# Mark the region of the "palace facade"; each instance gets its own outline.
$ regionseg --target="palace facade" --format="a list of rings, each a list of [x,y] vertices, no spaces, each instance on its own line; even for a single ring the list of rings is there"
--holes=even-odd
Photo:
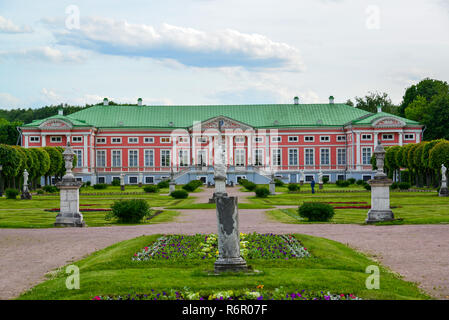
[[[78,163],[74,171],[79,180],[95,183],[108,183],[124,174],[126,184],[154,184],[173,175],[177,183],[186,183],[194,178],[213,185],[213,169],[215,153],[218,139],[222,139],[228,171],[228,182],[236,183],[241,177],[259,183],[267,183],[272,174],[286,182],[299,182],[303,177],[306,181],[317,180],[320,171],[332,181],[350,178],[369,180],[374,174],[370,161],[375,146],[379,143],[388,146],[421,142],[423,126],[416,122],[383,112],[372,113],[344,104],[335,103],[331,96],[328,104],[299,104],[296,97],[293,104],[261,105],[156,106],[144,106],[140,98],[137,105],[109,105],[107,98],[102,105],[97,105],[69,115],[63,115],[62,110],[57,115],[20,126],[23,147],[64,146],[69,142],[76,154]]]

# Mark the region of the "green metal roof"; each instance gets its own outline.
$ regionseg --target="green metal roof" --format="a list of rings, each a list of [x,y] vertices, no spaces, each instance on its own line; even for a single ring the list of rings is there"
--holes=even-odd
[[[23,125],[22,127],[37,127],[43,123],[44,122],[53,119],[57,119],[69,122],[75,127],[83,127],[90,126],[88,127],[92,126],[89,124],[84,120],[77,119],[73,117],[66,116],[60,115],[55,115],[41,120],[36,120],[28,124]]]
[[[401,120],[407,124],[408,125],[420,125],[420,123],[409,119],[404,118],[391,114],[384,112],[379,112],[370,115],[361,119],[352,121],[353,124],[369,125],[370,124],[375,120],[382,117],[388,117],[395,118]]]
[[[224,116],[256,128],[285,127],[342,126],[367,116],[380,114],[375,114],[343,104],[277,104],[275,105],[202,105],[174,106],[133,106],[99,105],[88,108],[64,117],[56,116],[41,120],[37,120],[23,127],[34,127],[51,118],[61,118],[72,122],[74,126],[92,126],[100,128],[187,128],[192,126],[194,121],[203,121],[220,116]]]

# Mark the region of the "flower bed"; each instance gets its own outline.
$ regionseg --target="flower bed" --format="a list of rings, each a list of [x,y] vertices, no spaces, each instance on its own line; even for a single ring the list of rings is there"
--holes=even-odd
[[[204,235],[197,234],[193,236],[173,235],[160,237],[150,246],[145,247],[140,251],[134,254],[132,260],[139,261],[146,261],[152,259],[208,259],[218,257],[218,240],[216,234]],[[244,234],[240,233],[240,251],[242,256],[246,259],[285,259],[309,257],[310,253],[301,244],[297,239],[290,235],[259,234],[255,233],[251,234]]]
[[[329,292],[325,293],[322,291],[318,293],[310,292],[303,290],[295,290],[293,291],[287,290],[282,287],[271,290],[263,289],[264,285],[260,285],[255,289],[249,289],[217,291],[193,291],[188,288],[177,290],[172,289],[167,291],[157,291],[152,288],[150,293],[144,294],[112,295],[95,296],[92,300],[298,300],[302,301],[309,300],[360,300],[362,299],[352,294],[332,294]]]

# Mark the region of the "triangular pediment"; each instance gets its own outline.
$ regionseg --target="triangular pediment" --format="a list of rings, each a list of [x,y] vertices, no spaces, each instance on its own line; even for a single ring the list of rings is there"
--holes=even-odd
[[[201,126],[202,130],[213,129],[219,129],[221,122],[221,129],[224,130],[230,129],[233,130],[240,129],[244,130],[253,129],[252,127],[247,124],[241,122],[225,116],[219,116],[201,122]]]
[[[403,121],[397,118],[393,117],[382,117],[374,120],[371,123],[373,127],[383,128],[398,127],[402,127],[406,126],[406,123]]]
[[[43,130],[65,129],[71,129],[73,125],[72,124],[71,122],[62,120],[63,119],[48,119],[39,125],[39,128]]]

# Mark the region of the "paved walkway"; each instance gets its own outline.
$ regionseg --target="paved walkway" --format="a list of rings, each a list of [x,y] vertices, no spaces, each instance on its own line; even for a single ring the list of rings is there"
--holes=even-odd
[[[25,290],[44,280],[44,274],[50,271],[117,242],[143,235],[162,233],[177,233],[188,234],[216,232],[216,221],[215,210],[178,210],[183,212],[176,222],[153,225],[52,229],[0,229],[0,299],[12,299]],[[421,287],[436,298],[449,299],[449,225],[364,226],[356,225],[328,224],[300,225],[280,223],[267,219],[262,210],[239,210],[240,218],[240,228],[242,232],[300,233],[323,237],[341,242],[363,252],[368,253],[388,267],[404,276],[405,280],[419,282]],[[197,194],[199,202],[207,202],[213,190],[207,188],[204,192]],[[239,202],[249,193],[242,193],[233,187],[228,193],[239,196]]]

